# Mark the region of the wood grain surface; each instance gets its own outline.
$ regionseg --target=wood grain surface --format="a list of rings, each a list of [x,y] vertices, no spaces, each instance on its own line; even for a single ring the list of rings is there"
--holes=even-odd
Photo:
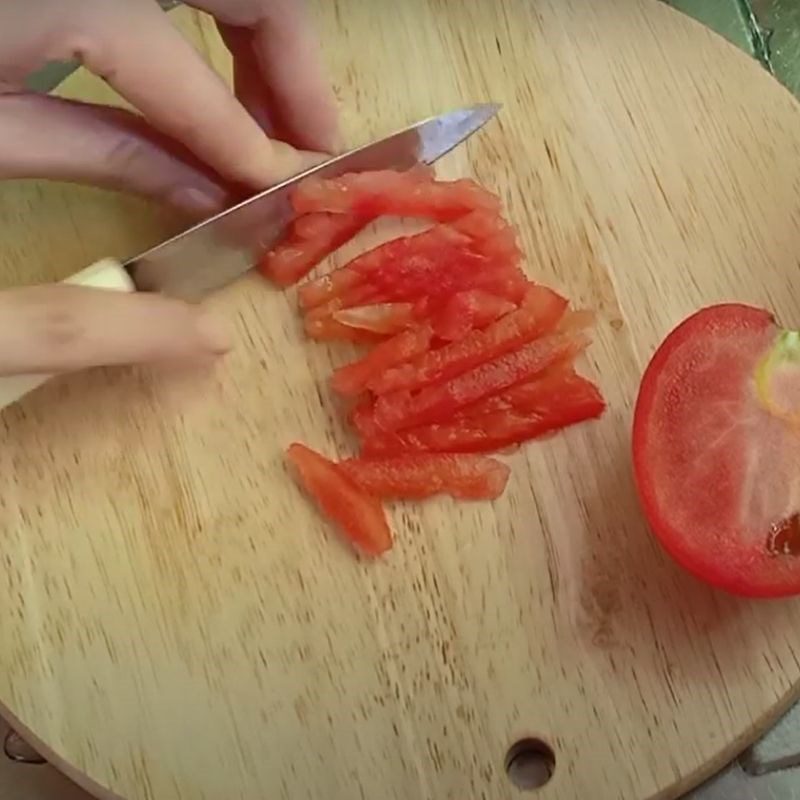
[[[264,798],[465,800],[523,798],[504,773],[505,752],[521,737],[541,737],[557,756],[553,779],[533,796],[548,800],[673,798],[711,772],[767,725],[797,695],[800,637],[797,602],[749,602],[711,591],[677,569],[656,547],[640,515],[631,481],[629,431],[637,383],[647,359],[671,326],[702,304],[731,298],[770,306],[784,320],[798,322],[800,115],[795,99],[755,63],[720,38],[659,3],[647,1],[506,0],[502,3],[388,2],[319,0],[315,5],[349,140],[354,145],[443,110],[490,99],[505,104],[499,119],[439,163],[442,176],[473,176],[499,192],[525,243],[530,275],[599,310],[601,323],[583,368],[602,385],[610,406],[606,416],[514,454],[508,494],[492,505],[437,501],[395,507],[396,548],[376,564],[356,560],[298,492],[284,468],[282,449],[296,437],[331,453],[352,446],[332,410],[324,376],[352,353],[303,341],[293,292],[279,293],[252,275],[208,300],[236,326],[236,350],[214,374],[104,369],[49,384],[0,416],[0,698],[8,711],[66,771],[94,790],[133,800],[260,800]],[[0,185],[0,271],[3,285],[64,277],[103,255],[127,256],[161,237],[173,225],[141,203],[99,191],[42,183]],[[212,25],[185,9],[172,18],[227,76],[230,67]],[[79,72],[64,87],[67,95],[116,100],[103,84]]]

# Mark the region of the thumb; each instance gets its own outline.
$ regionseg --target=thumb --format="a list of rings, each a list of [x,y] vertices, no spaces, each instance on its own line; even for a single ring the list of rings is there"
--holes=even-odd
[[[0,292],[0,375],[17,375],[29,373],[58,373],[97,366],[211,359],[226,352],[230,347],[228,334],[220,321],[201,308],[156,294],[119,292],[65,284],[19,288]]]

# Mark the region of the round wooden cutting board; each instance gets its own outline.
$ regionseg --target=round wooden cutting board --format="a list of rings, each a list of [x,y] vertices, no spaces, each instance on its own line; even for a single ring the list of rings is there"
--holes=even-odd
[[[499,800],[524,797],[505,774],[508,749],[525,737],[543,740],[556,756],[553,778],[533,796],[548,800],[673,798],[724,763],[793,699],[800,674],[797,602],[749,602],[712,591],[678,570],[655,545],[642,519],[632,487],[629,442],[632,406],[644,364],[668,329],[702,304],[730,298],[769,306],[785,321],[800,323],[800,114],[794,99],[754,62],[697,24],[651,0],[510,0],[476,3],[317,1],[316,9],[350,144],[358,144],[430,115],[483,100],[503,103],[499,117],[439,164],[443,177],[473,176],[500,193],[526,247],[528,274],[599,312],[600,324],[583,368],[601,386],[610,406],[603,418],[526,447],[513,456],[509,491],[495,504],[457,504],[444,499],[393,508],[396,548],[374,564],[357,560],[297,490],[284,466],[283,449],[295,438],[332,454],[350,449],[323,379],[352,352],[303,340],[293,292],[280,293],[251,275],[207,301],[236,325],[236,351],[212,374],[101,370],[48,384],[0,417],[0,701],[68,773],[93,790],[134,800],[353,800]],[[0,266],[3,284],[63,278],[101,256],[133,254],[166,233],[155,212],[132,200],[85,188],[23,182],[0,185]],[[230,68],[213,26],[185,8],[172,18],[226,75]],[[96,100],[115,98],[101,82],[78,73],[64,93]]]

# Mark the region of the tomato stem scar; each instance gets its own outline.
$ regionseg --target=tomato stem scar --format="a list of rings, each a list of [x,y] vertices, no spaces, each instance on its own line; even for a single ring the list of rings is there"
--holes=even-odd
[[[800,364],[800,331],[792,330],[783,330],[777,336],[775,342],[768,352],[759,362],[755,371],[755,382],[756,392],[759,402],[766,411],[776,417],[784,420],[792,426],[800,429],[800,412],[781,408],[774,400],[770,389],[771,379],[776,369],[785,364]]]

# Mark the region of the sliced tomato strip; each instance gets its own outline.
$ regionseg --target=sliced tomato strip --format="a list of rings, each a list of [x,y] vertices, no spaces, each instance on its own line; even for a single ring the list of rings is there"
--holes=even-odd
[[[360,306],[337,310],[332,313],[333,319],[349,327],[370,331],[376,333],[388,335],[398,333],[407,328],[416,320],[415,305],[411,303],[379,303],[379,304]]]
[[[536,340],[495,360],[486,362],[449,380],[428,386],[415,393],[403,390],[382,395],[376,399],[374,413],[376,425],[386,431],[394,431],[430,423],[446,421],[459,410],[486,397],[497,394],[518,383],[529,380],[556,362],[572,355],[587,344],[589,338],[582,332],[568,334],[557,333]]]
[[[301,308],[307,310],[315,308],[328,302],[344,292],[363,282],[363,277],[358,273],[340,268],[317,278],[298,287],[298,300]]]
[[[437,337],[447,341],[453,341],[464,338],[471,330],[483,328],[500,317],[513,311],[516,307],[513,302],[480,289],[472,289],[455,294],[436,316],[433,322],[434,331]]]
[[[304,329],[307,336],[317,341],[342,341],[360,344],[373,344],[382,341],[384,337],[374,332],[345,325],[329,316],[307,318],[304,322]]]
[[[312,497],[317,505],[328,518],[334,522],[350,541],[366,554],[377,557],[392,547],[392,534],[383,507],[378,499],[357,486],[352,480],[331,461],[303,444],[293,442],[287,450],[287,456],[299,474],[300,483]]]
[[[387,433],[374,430],[363,441],[362,451],[366,456],[389,455],[416,452],[478,453],[495,452],[516,444],[539,438],[547,434],[581,422],[601,416],[606,407],[604,399],[595,385],[581,376],[574,374],[565,379],[554,392],[551,399],[544,399],[535,410],[524,413],[512,410],[493,411],[485,414],[455,419],[451,422],[427,425],[396,433]]]
[[[430,326],[425,325],[404,331],[378,344],[359,360],[335,370],[330,383],[335,391],[343,395],[357,395],[363,391],[372,377],[385,369],[402,362],[426,350],[432,338],[432,331]]]
[[[458,418],[476,417],[499,411],[514,411],[524,414],[540,412],[556,396],[564,389],[571,390],[571,381],[584,381],[576,375],[573,361],[574,353],[554,364],[532,380],[518,384],[496,395],[485,398],[477,403],[464,408],[457,413]]]
[[[307,275],[317,264],[360,232],[371,220],[367,217],[350,214],[317,213],[297,218],[290,226],[285,237],[259,260],[258,270],[274,282],[283,287],[294,284]]]
[[[482,208],[500,211],[499,198],[472,180],[438,181],[416,170],[406,172],[384,171],[353,173],[330,179],[309,178],[299,184],[292,198],[293,206],[298,213],[322,212],[349,213],[375,217],[386,215],[423,218],[444,221],[455,219],[474,209]]]
[[[566,310],[567,302],[562,296],[547,288],[535,285],[529,289],[523,306],[518,310],[508,314],[482,330],[472,331],[462,339],[426,353],[412,362],[387,370],[372,381],[369,387],[376,394],[418,389],[456,376],[485,362],[489,361],[533,340],[555,328]]]
[[[423,499],[442,493],[461,499],[493,499],[499,497],[505,489],[510,473],[507,465],[493,458],[464,454],[414,454],[387,458],[354,458],[342,461],[337,466],[359,486],[371,494],[386,499]]]

